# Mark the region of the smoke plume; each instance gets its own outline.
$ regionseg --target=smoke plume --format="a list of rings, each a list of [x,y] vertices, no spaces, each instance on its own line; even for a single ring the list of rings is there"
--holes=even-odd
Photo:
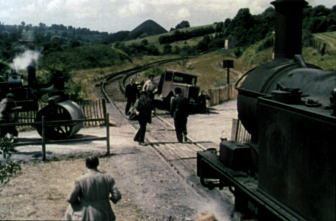
[[[26,50],[21,54],[17,55],[13,60],[12,64],[10,64],[11,68],[15,70],[16,71],[25,70],[28,66],[34,62],[36,64],[40,56],[40,52],[35,51],[31,50]]]

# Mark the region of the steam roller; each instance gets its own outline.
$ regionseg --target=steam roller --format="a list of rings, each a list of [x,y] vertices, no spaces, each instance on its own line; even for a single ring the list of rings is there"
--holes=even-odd
[[[53,140],[67,139],[75,135],[83,126],[83,122],[78,120],[84,119],[84,115],[79,105],[74,102],[70,100],[66,100],[58,102],[54,99],[50,99],[49,104],[37,112],[36,121],[38,122],[42,121],[42,116],[44,116],[46,122],[45,131],[44,135],[46,139]],[[42,127],[40,124],[36,126],[36,129],[42,137]],[[52,122],[54,121],[62,121],[60,122]]]

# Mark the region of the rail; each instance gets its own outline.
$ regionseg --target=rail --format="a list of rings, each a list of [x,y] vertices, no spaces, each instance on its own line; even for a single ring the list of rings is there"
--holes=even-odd
[[[208,106],[218,105],[219,104],[232,99],[236,99],[238,96],[238,92],[234,84],[229,84],[222,87],[210,89],[206,91],[210,98],[209,104]],[[121,93],[125,94],[125,86],[127,83],[127,79],[131,77],[139,71],[149,66],[142,66],[135,69],[130,69],[126,71],[117,72],[113,76],[112,74],[106,79],[102,82],[101,86],[101,90],[105,98],[108,102],[114,106],[116,106],[110,98],[105,90],[105,86],[111,82],[117,80],[119,81],[119,86]],[[233,119],[232,130],[232,140],[243,143],[248,142],[251,138],[251,136],[246,130],[240,122],[240,120]],[[191,137],[187,137],[190,141],[194,143],[202,149],[204,150],[207,149],[201,146],[203,145],[197,144]],[[164,122],[168,125],[173,129],[175,127],[171,125],[166,121],[162,118],[158,116],[155,116],[160,120]],[[119,75],[121,73],[125,75],[121,79]],[[123,114],[123,111],[118,108],[119,112]],[[163,63],[168,61],[165,60],[160,62]]]

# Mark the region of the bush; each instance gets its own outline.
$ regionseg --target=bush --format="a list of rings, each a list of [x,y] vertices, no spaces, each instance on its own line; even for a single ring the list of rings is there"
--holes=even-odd
[[[0,153],[2,153],[4,160],[5,158],[5,163],[2,163],[0,160],[0,183],[6,183],[12,175],[16,173],[17,171],[21,169],[20,165],[19,164],[15,162],[10,160],[11,155],[10,151],[13,151],[14,147],[14,145],[13,140],[6,137],[0,139]]]
[[[116,64],[121,64],[126,60],[131,61],[130,57],[125,53],[120,53],[120,50],[110,47],[112,46],[101,44],[88,44],[81,46],[77,47],[63,51],[53,52],[48,54],[43,58],[42,62],[42,66],[45,67],[52,65],[62,65],[70,69],[85,69],[112,66]]]
[[[165,69],[161,67],[157,66],[155,66],[151,68],[145,72],[145,76],[148,77],[149,77],[149,75],[159,76],[160,75],[165,73]]]

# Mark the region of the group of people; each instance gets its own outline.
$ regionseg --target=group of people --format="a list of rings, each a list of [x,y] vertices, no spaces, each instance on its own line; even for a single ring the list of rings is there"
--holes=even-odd
[[[137,100],[138,89],[135,83],[134,84],[134,79],[130,79],[130,83],[126,86],[125,95],[127,101],[125,110],[125,114],[129,116],[131,107],[133,110],[133,114],[135,114],[139,123],[139,129],[134,137],[134,141],[139,142],[140,145],[146,145],[145,140],[145,135],[146,131],[147,123],[151,123],[152,119],[152,115],[155,108],[153,104],[155,94],[158,90],[157,85],[153,82],[154,76],[150,75],[148,79],[144,84],[141,92]],[[189,113],[189,102],[187,98],[182,95],[182,89],[178,87],[174,90],[175,96],[171,99],[170,111],[171,115],[174,119],[175,130],[178,142],[182,143],[187,141],[187,121]]]
[[[130,81],[128,85],[126,86],[125,91],[126,104],[125,113],[126,115],[130,115],[130,110],[132,106],[134,106],[135,103],[138,97],[140,97],[141,93],[141,92],[145,92],[148,94],[146,95],[152,102],[154,101],[154,97],[158,89],[157,90],[157,86],[154,82],[154,75],[149,75],[148,79],[144,84],[141,90],[139,91],[138,85],[135,82],[133,78],[130,78]]]
[[[75,180],[75,184],[67,199],[70,204],[67,209],[65,215],[65,220],[115,220],[116,218],[111,206],[109,200],[116,204],[121,198],[121,194],[115,184],[114,180],[110,175],[100,172],[97,168],[99,164],[99,159],[95,156],[89,156],[86,160],[86,167],[88,168],[88,172]],[[136,115],[140,126],[134,138],[140,145],[145,145],[145,136],[147,123],[151,123],[153,110],[153,99],[157,88],[153,81],[153,76],[150,76],[143,86],[143,89],[138,96],[136,87],[133,79],[130,79],[130,83],[126,88],[126,93],[127,103],[125,113],[128,114],[131,107]],[[172,117],[174,117],[174,122],[176,134],[178,141],[182,143],[187,141],[187,129],[188,107],[189,103],[187,98],[183,96],[181,88],[176,87],[175,90],[175,96],[172,98],[170,112]],[[217,221],[217,218],[211,213],[206,211],[198,214],[194,221]]]
[[[115,184],[115,181],[111,175],[102,172],[98,170],[99,160],[97,156],[90,156],[86,158],[85,162],[88,172],[76,179],[74,186],[67,199],[69,205],[65,213],[65,220],[117,220],[109,201],[111,201],[116,204],[121,198],[121,194]],[[125,95],[127,99],[127,103],[125,113],[129,114],[131,107],[137,116],[140,127],[133,139],[141,145],[145,145],[145,136],[147,123],[151,123],[151,119],[154,109],[153,104],[154,96],[157,91],[157,87],[153,80],[154,76],[150,75],[148,80],[145,83],[139,95],[137,86],[134,81],[134,79],[130,79],[130,83],[126,88]],[[178,142],[187,142],[188,99],[182,95],[182,88],[175,88],[175,96],[172,98],[170,112],[172,117],[174,117],[174,123]],[[15,110],[21,108],[17,106],[12,93],[8,93],[4,99],[0,102],[0,121],[4,123],[10,123],[14,121],[12,114]],[[1,128],[0,136],[2,137],[9,133],[17,139],[18,132],[14,126],[6,126]],[[196,220],[217,220],[215,219],[202,219],[208,214],[200,214]]]
[[[125,95],[127,101],[125,111],[125,115],[130,115],[132,110],[133,114],[135,114],[139,122],[140,127],[134,138],[140,145],[145,145],[145,136],[147,123],[151,123],[152,114],[155,114],[154,97],[158,90],[157,86],[154,82],[154,76],[150,74],[148,80],[144,84],[140,93],[138,87],[133,78],[130,79],[130,83],[126,86]],[[187,141],[187,121],[189,108],[188,107],[188,99],[182,95],[182,91],[181,88],[175,88],[175,95],[171,101],[170,110],[171,116],[174,117],[174,123],[176,131],[177,140],[182,143]],[[14,99],[14,95],[12,93],[8,93],[4,99],[0,102],[0,123],[10,123],[15,122],[11,114],[18,108]],[[18,132],[14,126],[0,127],[0,137],[4,137],[6,134],[10,134],[16,141],[18,134]],[[203,92],[200,97],[204,96]],[[206,109],[206,105],[204,105]]]
[[[135,115],[139,123],[139,129],[134,137],[134,141],[139,142],[140,145],[146,145],[145,140],[145,136],[147,124],[151,123],[152,117],[152,113],[154,113],[154,106],[153,104],[154,100],[154,96],[157,91],[157,87],[153,80],[155,76],[150,75],[148,80],[144,84],[142,89],[140,93],[136,84],[135,83],[133,78],[130,79],[130,83],[126,87],[125,92],[125,96],[127,101],[125,111],[125,115],[131,115],[131,112]],[[131,108],[133,109],[130,112]]]

